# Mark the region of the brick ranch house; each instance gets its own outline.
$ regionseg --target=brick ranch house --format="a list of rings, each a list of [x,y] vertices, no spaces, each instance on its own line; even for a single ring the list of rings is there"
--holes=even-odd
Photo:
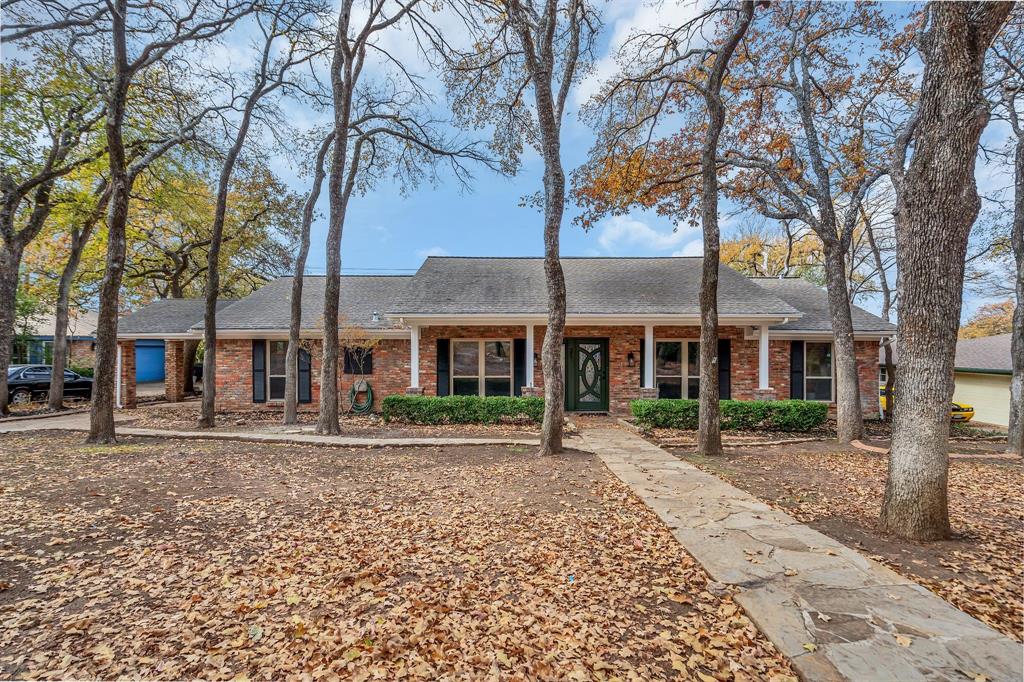
[[[540,349],[545,331],[546,297],[542,258],[429,257],[412,276],[343,276],[340,297],[344,325],[378,341],[360,365],[358,357],[344,352],[339,382],[343,397],[360,377],[370,382],[377,401],[390,394],[457,395],[543,395]],[[628,412],[628,402],[639,397],[697,398],[699,346],[699,290],[701,258],[563,258],[567,290],[567,323],[565,335],[566,408],[572,411]],[[719,294],[721,396],[739,400],[788,398],[834,402],[836,381],[826,292],[804,280],[750,278],[722,265]],[[240,301],[222,301],[218,311],[217,407],[224,410],[282,407],[291,277],[280,277]],[[134,341],[145,338],[165,339],[167,399],[182,400],[184,341],[202,336],[202,300],[157,301],[122,319],[118,329],[120,364],[119,405],[134,407]],[[299,359],[300,400],[304,409],[315,409],[319,399],[324,277],[305,277],[302,318],[303,351]],[[864,416],[878,416],[878,347],[881,339],[895,333],[895,327],[855,306],[853,317]]]

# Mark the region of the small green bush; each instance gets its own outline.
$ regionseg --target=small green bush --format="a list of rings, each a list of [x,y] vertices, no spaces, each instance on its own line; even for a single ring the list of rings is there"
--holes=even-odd
[[[721,429],[726,430],[750,430],[759,429],[773,431],[805,432],[823,424],[827,417],[828,403],[793,400],[769,401],[752,401],[724,400],[720,402],[721,418]],[[635,400],[630,403],[632,414],[639,425],[648,428],[672,428],[693,430],[698,428],[699,404],[697,400],[660,399],[656,400]]]
[[[94,368],[90,367],[83,367],[71,366],[67,368],[74,372],[83,377],[94,377]]]
[[[383,398],[381,412],[384,422],[396,421],[419,424],[454,424],[467,423],[494,424],[502,421],[526,419],[539,424],[543,419],[543,399],[538,397],[501,397],[455,396],[440,397],[393,395]]]

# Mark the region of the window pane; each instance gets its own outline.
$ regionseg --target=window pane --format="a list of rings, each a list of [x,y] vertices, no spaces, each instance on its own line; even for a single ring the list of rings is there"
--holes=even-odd
[[[809,377],[831,377],[832,373],[832,355],[831,344],[825,343],[806,343],[806,375]]]
[[[269,379],[269,397],[273,400],[283,400],[285,396],[285,389],[286,379],[282,376],[271,376]]]
[[[508,378],[502,379],[487,378],[484,383],[485,389],[485,396],[507,396],[511,395],[511,382]]]
[[[687,376],[699,376],[699,353],[700,345],[696,342],[687,343],[687,361],[688,365]]]
[[[682,378],[672,378],[660,377],[657,383],[659,393],[658,397],[662,399],[678,399],[682,397],[681,388],[682,382]]]
[[[658,342],[656,345],[656,375],[681,376],[682,372],[681,342]]]
[[[287,341],[270,341],[270,352],[269,375],[285,375],[287,345]]]
[[[479,369],[479,346],[478,342],[455,341],[453,344],[453,374],[457,376],[477,376]]]
[[[688,389],[688,393],[687,397],[690,399],[699,399],[699,378],[690,378],[687,383]]]
[[[489,341],[484,343],[485,357],[485,374],[488,376],[511,376],[511,343],[506,341]]]
[[[805,399],[815,401],[831,401],[832,378],[819,378],[817,379],[806,379],[806,388]]]
[[[474,378],[457,378],[453,379],[453,395],[478,395],[479,387],[478,380],[475,376]]]

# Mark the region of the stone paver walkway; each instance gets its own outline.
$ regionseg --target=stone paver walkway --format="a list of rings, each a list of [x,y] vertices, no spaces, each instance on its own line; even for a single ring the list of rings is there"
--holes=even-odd
[[[627,430],[610,428],[584,430],[583,441],[621,479],[626,483],[663,519],[683,546],[704,566],[714,580],[740,588],[737,600],[760,629],[793,661],[800,675],[807,680],[1007,680],[1021,680],[1024,651],[1021,645],[959,610],[921,586],[799,522],[716,477],[682,461]]]
[[[326,445],[340,447],[452,446],[463,445],[536,445],[540,442],[538,437],[466,437],[462,438],[446,437],[402,437],[388,438],[337,436],[326,436],[304,433],[280,433],[244,431],[191,431],[117,426],[116,431],[118,435],[215,440],[228,440],[245,442]],[[0,421],[0,434],[48,430],[89,431],[89,413],[85,412],[40,419],[10,420]],[[132,418],[122,412],[115,412],[115,422]]]

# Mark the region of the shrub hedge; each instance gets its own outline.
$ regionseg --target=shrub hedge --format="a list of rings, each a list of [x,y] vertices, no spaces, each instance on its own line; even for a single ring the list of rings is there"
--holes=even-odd
[[[385,422],[396,421],[419,424],[452,424],[469,423],[492,424],[503,421],[524,419],[539,423],[543,420],[543,399],[538,397],[501,397],[455,396],[440,397],[422,396],[390,395],[382,401],[381,414]]]
[[[754,401],[722,400],[720,404],[721,414],[721,429],[726,430],[749,430],[756,429],[797,432],[808,431],[822,424],[827,419],[828,403],[796,400]],[[629,403],[636,422],[641,426],[651,428],[698,429],[698,400],[659,399],[655,400],[636,400]]]
[[[94,368],[88,367],[69,366],[68,369],[78,374],[83,377],[94,377]]]

